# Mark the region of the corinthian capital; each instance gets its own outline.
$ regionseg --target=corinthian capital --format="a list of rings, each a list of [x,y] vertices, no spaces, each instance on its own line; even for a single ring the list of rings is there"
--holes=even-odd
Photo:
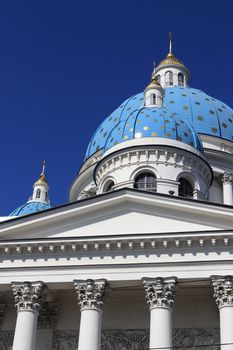
[[[224,306],[233,306],[233,276],[212,276],[212,282],[214,290],[214,292],[213,296],[217,305],[218,309]]]
[[[74,280],[74,286],[76,291],[78,295],[78,303],[81,309],[81,310],[91,308],[91,309],[95,309],[102,310],[104,303],[105,294],[107,285],[107,281],[105,279],[97,280],[87,279],[89,280]]]
[[[233,183],[233,175],[230,173],[226,172],[222,175],[221,180],[221,182],[224,183]]]
[[[43,282],[39,281],[35,281],[37,282],[12,282],[12,286],[13,292],[15,299],[15,305],[17,309],[17,311],[28,310],[33,311],[37,311],[38,313],[41,304],[43,300],[43,294],[45,286],[44,286]]]
[[[176,278],[174,277],[167,278],[163,278],[157,277],[159,278],[143,278],[143,283],[146,293],[146,297],[147,303],[150,309],[152,309],[156,307],[165,307],[170,308],[173,306],[175,295],[175,290]]]

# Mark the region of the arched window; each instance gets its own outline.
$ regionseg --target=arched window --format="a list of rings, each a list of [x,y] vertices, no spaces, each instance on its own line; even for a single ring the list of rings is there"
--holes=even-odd
[[[114,182],[113,181],[109,181],[105,187],[104,192],[108,192],[112,191],[114,184]]]
[[[178,76],[178,85],[180,86],[184,86],[184,75],[181,73],[179,73]]]
[[[168,86],[173,86],[173,73],[171,71],[167,71],[165,74],[165,85]]]
[[[155,77],[157,77],[157,81],[160,85],[161,80],[161,76],[159,74]]]
[[[151,105],[155,105],[156,103],[156,94],[153,93],[151,96]]]
[[[179,189],[179,196],[184,197],[194,198],[193,197],[193,188],[189,181],[184,178],[180,178],[179,181],[180,182]]]
[[[39,190],[38,188],[36,191],[36,198],[40,198],[41,192],[40,188]]]
[[[134,188],[152,192],[156,192],[157,190],[156,182],[156,178],[154,174],[147,172],[146,172],[138,175],[135,179]]]

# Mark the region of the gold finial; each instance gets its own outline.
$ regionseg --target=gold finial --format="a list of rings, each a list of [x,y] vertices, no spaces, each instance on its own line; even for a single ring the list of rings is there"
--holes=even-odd
[[[42,182],[47,184],[47,182],[45,174],[45,170],[46,164],[45,159],[42,163],[42,170],[39,178],[35,183],[34,185],[37,185],[42,183]]]
[[[156,68],[156,72],[158,72],[158,70],[164,66],[169,65],[174,65],[180,67],[185,68],[183,62],[176,58],[174,54],[173,53],[173,41],[172,32],[169,32],[169,51],[165,59],[162,60]]]
[[[169,54],[172,55],[172,32],[169,32],[169,39],[170,37],[169,46]]]
[[[145,91],[150,90],[148,89],[156,88],[160,90],[162,89],[162,88],[159,82],[158,83],[158,79],[156,75],[156,64],[157,63],[153,62],[153,69],[151,77],[151,81],[147,87],[146,87]]]
[[[154,60],[153,65],[153,69],[151,77],[151,81],[156,80],[157,82],[156,71],[156,64]]]
[[[45,159],[42,163],[42,170],[41,175],[44,175],[45,173],[46,162]]]

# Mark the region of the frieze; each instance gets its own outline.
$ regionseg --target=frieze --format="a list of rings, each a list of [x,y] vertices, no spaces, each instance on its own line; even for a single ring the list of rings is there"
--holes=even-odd
[[[149,345],[149,329],[103,329],[101,339],[101,350],[137,350],[148,349]],[[173,331],[173,343],[174,347],[178,347],[182,350],[189,348],[189,350],[197,350],[199,345],[200,348],[208,346],[208,350],[218,350],[221,348],[217,345],[220,343],[219,328],[175,328]],[[52,350],[77,350],[78,342],[78,331],[74,330],[69,331],[62,330],[53,332],[53,343]]]
[[[69,330],[71,331],[65,330],[61,330],[57,331],[54,331],[53,335],[53,339],[52,350],[77,350],[78,344],[78,331],[76,330]]]

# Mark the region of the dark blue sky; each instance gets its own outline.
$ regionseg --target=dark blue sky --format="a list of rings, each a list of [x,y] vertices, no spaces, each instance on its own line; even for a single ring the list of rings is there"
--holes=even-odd
[[[84,1],[58,0],[23,1],[14,0],[0,2],[0,107],[1,129],[0,147],[1,151],[1,190],[0,215],[6,215],[19,205],[26,202],[32,190],[32,185],[40,173],[42,160],[46,159],[51,202],[53,206],[67,202],[69,188],[82,162],[89,140],[100,122],[128,97],[135,93],[142,91],[149,80],[154,59],[157,63],[166,56],[168,48],[168,32],[172,30],[174,39],[174,52],[186,65],[190,69],[192,78],[190,85],[200,89],[233,107],[233,67],[232,63],[233,51],[232,28],[233,6],[231,1],[214,2],[210,1],[181,1],[95,0]]]

